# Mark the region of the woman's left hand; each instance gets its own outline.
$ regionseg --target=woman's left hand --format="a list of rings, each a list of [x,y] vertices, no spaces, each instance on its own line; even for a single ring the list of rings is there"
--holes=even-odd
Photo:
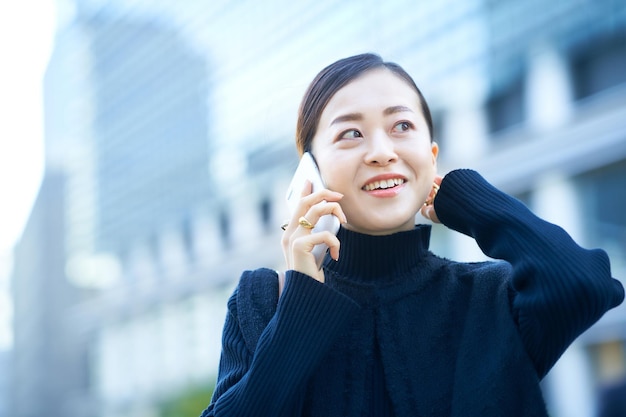
[[[435,223],[440,223],[435,211],[434,205],[434,201],[437,194],[438,188],[433,187],[428,197],[427,201],[421,209],[420,212],[424,217],[430,220]],[[440,187],[443,177],[439,175],[436,175],[434,181],[436,185]]]

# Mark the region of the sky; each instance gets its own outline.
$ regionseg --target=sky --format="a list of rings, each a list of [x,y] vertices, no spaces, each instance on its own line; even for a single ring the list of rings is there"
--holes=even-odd
[[[0,350],[10,345],[10,320],[9,275],[11,268],[12,249],[19,238],[37,193],[43,171],[43,123],[42,84],[44,71],[53,45],[56,12],[54,0],[0,1],[0,57],[2,61],[0,68]]]

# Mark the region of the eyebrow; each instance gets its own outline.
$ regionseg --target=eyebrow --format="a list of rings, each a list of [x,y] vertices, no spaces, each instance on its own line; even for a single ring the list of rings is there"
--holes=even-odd
[[[329,125],[332,125],[344,122],[357,121],[363,120],[363,114],[359,113],[350,113],[343,115],[339,116],[332,121]],[[399,105],[398,106],[394,106],[386,108],[383,112],[383,115],[387,116],[395,113],[404,112],[413,112],[413,110],[405,106]]]
[[[385,116],[401,112],[413,112],[413,110],[405,106],[399,105],[398,106],[394,106],[387,108],[382,112]]]
[[[339,116],[333,120],[330,124],[331,126],[338,123],[354,121],[359,121],[363,119],[363,115],[360,113],[350,113],[343,115]]]

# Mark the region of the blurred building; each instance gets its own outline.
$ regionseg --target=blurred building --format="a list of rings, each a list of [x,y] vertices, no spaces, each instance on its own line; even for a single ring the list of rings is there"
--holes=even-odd
[[[59,31],[45,80],[46,132],[46,173],[39,197],[17,249],[14,275],[15,321],[14,359],[15,379],[12,414],[17,417],[38,415],[86,417],[100,415],[98,391],[99,376],[93,360],[103,320],[117,305],[85,324],[89,317],[75,311],[78,305],[95,305],[102,289],[114,286],[142,287],[142,272],[121,274],[125,267],[141,257],[157,260],[161,242],[169,248],[162,262],[185,265],[191,260],[191,214],[212,201],[208,174],[207,95],[207,69],[204,58],[188,48],[169,27],[140,19],[107,18],[106,13],[86,16],[79,10],[74,21]],[[159,283],[169,272],[159,262],[153,283]],[[165,233],[169,227],[186,231],[179,242]]]
[[[133,240],[144,240],[148,246],[155,246],[158,232],[165,226],[185,227],[193,209],[211,199],[208,171],[208,154],[207,65],[203,56],[190,49],[177,32],[167,25],[132,17],[111,17],[104,11],[87,15],[79,10],[75,20],[58,32],[55,49],[50,61],[45,80],[46,124],[46,164],[69,172],[68,185],[68,240],[72,279],[84,281],[84,266],[105,259],[115,266],[130,256],[128,244]],[[96,283],[101,277],[92,277]]]
[[[11,374],[10,363],[10,351],[6,350],[0,352],[0,416],[9,416],[9,404],[8,404],[10,389]]]
[[[69,307],[80,300],[80,291],[66,280],[65,274],[64,217],[65,179],[63,174],[48,172],[43,181],[21,239],[15,251],[15,266],[13,276],[14,320],[14,341],[12,357],[12,373],[10,381],[8,415],[16,417],[43,415],[57,416],[74,415],[75,401],[81,401],[87,393],[88,374],[86,376],[87,351],[76,343],[76,335],[68,320]]]
[[[413,76],[433,108],[442,173],[458,167],[474,167],[498,187],[520,198],[541,216],[564,227],[582,246],[606,248],[612,260],[613,275],[625,279],[626,271],[626,5],[611,0],[531,1],[345,2],[325,1],[215,2],[139,2],[76,0],[74,11],[61,26],[46,79],[46,139],[48,167],[66,173],[62,227],[55,239],[62,239],[64,266],[19,273],[32,264],[33,251],[19,258],[14,282],[45,279],[63,289],[67,282],[81,289],[81,296],[68,299],[62,314],[49,318],[54,325],[73,329],[67,340],[86,376],[81,389],[68,390],[75,413],[61,416],[157,416],[160,402],[192,387],[210,385],[215,379],[226,300],[242,269],[260,267],[283,268],[279,225],[286,216],[283,194],[297,160],[292,138],[299,99],[312,77],[326,64],[348,55],[371,50],[402,65]],[[619,306],[575,342],[543,382],[552,416],[593,416],[597,389],[626,375],[626,306]],[[461,260],[478,260],[484,257],[473,241],[435,226],[432,247],[437,254]],[[15,303],[16,334],[38,315],[29,305],[53,303],[36,285],[20,284]],[[16,361],[26,364],[18,374],[38,365],[18,347],[45,343],[44,333],[23,331],[24,338],[16,340]],[[25,233],[21,246],[36,245],[50,246],[49,236]],[[41,393],[58,389],[40,382]],[[37,383],[36,373],[22,379]]]

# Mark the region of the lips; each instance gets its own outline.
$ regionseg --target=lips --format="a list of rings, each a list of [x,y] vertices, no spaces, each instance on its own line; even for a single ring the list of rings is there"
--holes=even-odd
[[[401,185],[405,183],[405,179],[397,177],[399,178],[392,178],[376,180],[369,182],[361,188],[366,191],[371,191],[392,188]]]

